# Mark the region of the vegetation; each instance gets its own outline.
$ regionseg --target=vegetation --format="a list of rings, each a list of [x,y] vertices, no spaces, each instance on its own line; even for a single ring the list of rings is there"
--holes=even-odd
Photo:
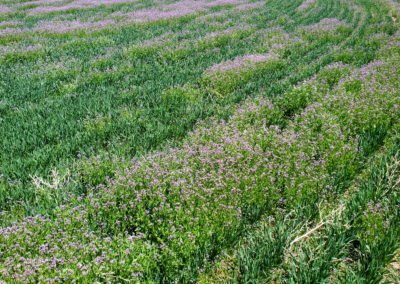
[[[10,1],[0,0],[0,131],[2,146],[0,161],[0,283],[235,283],[383,283],[400,281],[398,259],[400,244],[400,35],[398,23],[400,3],[394,0],[294,0],[243,1],[239,0],[161,1],[109,0],[105,1],[67,0]]]

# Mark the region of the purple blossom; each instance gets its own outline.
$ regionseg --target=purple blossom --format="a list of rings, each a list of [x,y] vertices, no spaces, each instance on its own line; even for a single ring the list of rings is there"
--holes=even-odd
[[[128,3],[137,2],[137,0],[81,0],[76,0],[67,4],[62,6],[40,6],[29,10],[27,14],[32,15],[45,14],[55,12],[62,12],[70,10],[81,9],[85,9],[92,8],[103,5],[110,5],[124,3]],[[48,0],[41,4],[45,4],[58,3],[58,0]],[[33,1],[36,2],[41,2],[39,1]]]
[[[238,0],[215,0],[211,1],[201,0],[197,1],[193,0],[183,0],[172,4],[169,4],[156,8],[144,10],[141,10],[129,13],[122,13],[120,12],[114,13],[114,16],[126,18],[127,21],[132,22],[148,22],[181,17],[196,13],[213,7],[225,5],[237,5],[243,3],[242,1]]]
[[[0,37],[3,36],[15,35],[20,34],[26,32],[30,31],[29,30],[24,28],[8,28],[8,27],[4,29],[0,29]]]
[[[322,19],[319,23],[313,24],[305,27],[303,28],[307,31],[314,32],[329,32],[334,31],[340,27],[345,26],[347,26],[348,25],[344,22],[338,19],[334,18],[324,18],[326,19]]]
[[[78,20],[74,21],[43,21],[38,24],[34,29],[36,31],[43,32],[60,33],[64,33],[73,31],[78,30],[89,30],[93,31],[94,30],[103,28],[117,23],[113,20],[104,20],[96,22],[82,22]]]
[[[0,5],[0,14],[4,14],[14,12],[14,9],[13,9],[9,7],[4,5]]]
[[[303,11],[307,9],[316,3],[316,0],[306,0],[296,9],[299,11]]]
[[[33,1],[29,1],[18,4],[22,7],[26,6],[41,5],[48,5],[62,3],[67,2],[64,0],[35,0]]]
[[[0,22],[0,28],[6,27],[10,27],[20,25],[21,23],[20,21],[12,20],[8,21],[4,21]]]
[[[258,63],[267,62],[265,61],[273,60],[278,58],[276,54],[272,53],[269,53],[265,54],[255,54],[245,55],[240,57],[236,57],[235,59],[217,64],[214,65],[207,69],[206,73],[210,74],[215,73],[224,72],[232,70],[250,67]]]

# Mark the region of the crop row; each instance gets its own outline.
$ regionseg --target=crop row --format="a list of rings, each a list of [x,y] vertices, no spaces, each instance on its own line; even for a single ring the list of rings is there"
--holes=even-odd
[[[237,103],[248,97],[260,94],[267,96],[282,94],[294,84],[312,75],[322,67],[334,61],[345,61],[359,66],[373,59],[379,46],[387,40],[391,30],[379,37],[374,34],[389,25],[385,17],[370,19],[381,23],[377,27],[361,33],[362,27],[370,24],[367,20],[360,21],[353,3],[337,5],[335,1],[323,1],[316,6],[320,11],[310,18],[295,10],[300,3],[290,1],[282,10],[280,1],[271,1],[266,7],[241,13],[227,9],[215,21],[228,22],[217,30],[209,31],[206,19],[199,27],[197,17],[166,21],[142,27],[128,27],[114,31],[103,31],[91,34],[72,34],[63,38],[38,38],[45,47],[23,53],[7,54],[1,66],[2,78],[0,90],[4,95],[0,108],[2,115],[0,133],[3,138],[1,156],[1,206],[8,216],[45,213],[61,201],[44,196],[32,183],[32,178],[47,178],[55,168],[62,176],[72,172],[68,192],[85,193],[86,188],[103,182],[106,175],[113,176],[116,166],[112,161],[141,155],[149,151],[162,148],[165,143],[176,143],[191,130],[197,121],[213,116],[228,118]],[[222,76],[210,73],[212,66],[276,53],[278,59],[273,62],[256,64],[257,68],[245,68],[240,72],[229,72]],[[326,24],[325,16],[332,21],[332,31],[322,33],[315,29],[315,23]],[[188,95],[182,95],[181,89],[195,89]],[[93,163],[104,172],[98,175]],[[175,36],[169,37],[164,33],[171,30]],[[141,42],[154,39],[156,44]],[[248,24],[236,25],[242,20]],[[63,199],[67,194],[57,194]],[[333,20],[337,15],[341,21]]]
[[[2,230],[3,277],[13,277],[22,281],[41,281],[77,279],[88,282],[95,280],[121,281],[135,277],[141,281],[189,281],[196,278],[200,268],[213,261],[223,250],[233,246],[247,228],[265,214],[278,217],[281,210],[290,211],[301,207],[313,212],[319,198],[332,199],[347,189],[365,162],[380,146],[399,116],[399,72],[398,53],[384,60],[373,62],[351,73],[348,67],[339,64],[327,68],[316,78],[272,102],[262,98],[250,101],[237,110],[229,122],[210,122],[198,126],[196,130],[180,148],[146,156],[135,161],[106,184],[84,197],[76,207],[61,207],[51,221],[37,216]],[[330,85],[339,85],[331,90]]]

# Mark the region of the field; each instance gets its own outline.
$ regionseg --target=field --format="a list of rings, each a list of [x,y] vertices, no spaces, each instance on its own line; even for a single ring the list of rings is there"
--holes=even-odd
[[[400,283],[400,0],[0,0],[0,283]]]

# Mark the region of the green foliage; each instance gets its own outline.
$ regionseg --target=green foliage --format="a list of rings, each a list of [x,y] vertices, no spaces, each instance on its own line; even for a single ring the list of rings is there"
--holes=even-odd
[[[165,8],[172,1],[142,1],[88,6],[49,13],[27,14],[37,4],[0,0],[0,19],[7,24],[0,23],[0,130],[2,150],[0,156],[0,282],[21,283],[77,282],[82,283],[261,283],[272,281],[283,283],[355,283],[378,282],[399,245],[399,164],[398,160],[400,103],[400,54],[396,2],[368,0],[317,1],[301,12],[298,8],[304,1],[254,1],[212,6],[214,2],[192,1],[177,12]],[[142,9],[146,17],[125,18]],[[1,12],[6,4],[19,12]],[[47,31],[38,31],[47,22]]]
[[[9,64],[9,65],[21,63],[21,64],[25,63],[34,62],[41,59],[45,57],[46,55],[45,51],[41,50],[31,50],[33,51],[20,52],[16,52],[8,53],[4,55],[0,58],[0,62],[3,64]]]
[[[107,179],[113,178],[117,169],[121,168],[125,164],[121,162],[106,155],[103,155],[80,160],[77,164],[76,170],[79,175],[79,180],[81,184],[84,188],[92,188],[102,184],[106,183]]]
[[[243,69],[235,70],[235,69],[223,72],[218,72],[207,74],[201,79],[201,83],[202,87],[212,94],[218,97],[224,97],[228,94],[232,92],[237,88],[255,78],[263,76],[268,76],[268,73],[277,73],[285,67],[285,63],[281,60],[273,60],[263,63],[257,63],[253,66],[246,67]]]

